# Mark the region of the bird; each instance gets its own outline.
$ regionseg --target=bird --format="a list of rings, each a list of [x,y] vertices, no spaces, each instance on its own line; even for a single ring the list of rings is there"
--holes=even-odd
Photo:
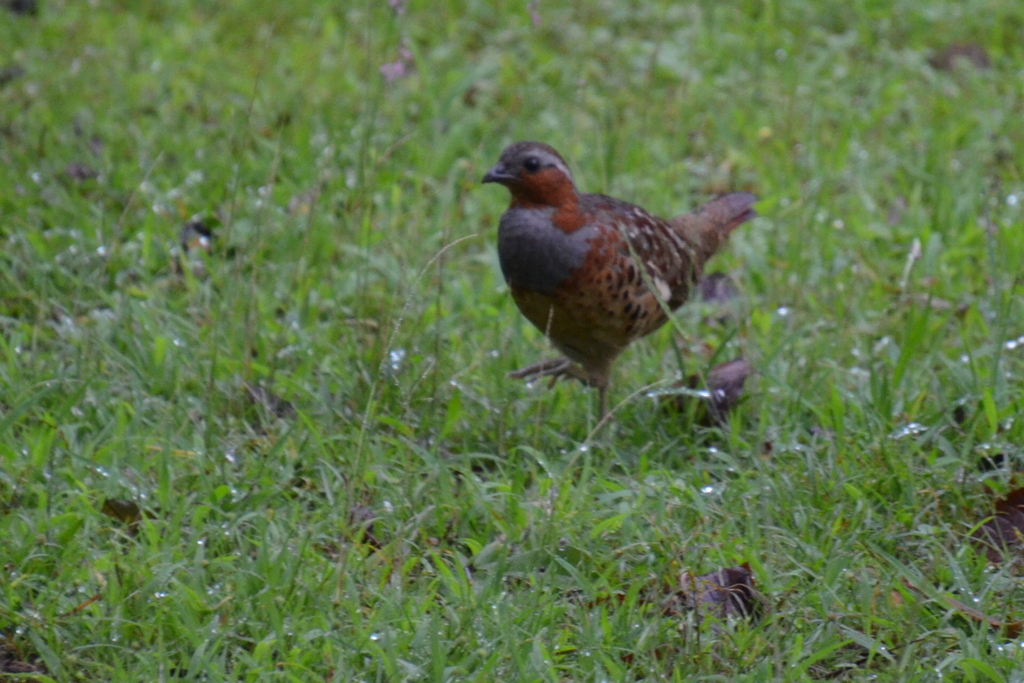
[[[501,270],[519,311],[563,354],[563,358],[544,360],[509,373],[510,377],[522,379],[573,377],[599,390],[599,415],[604,420],[612,363],[632,342],[659,329],[686,300],[700,278],[706,261],[716,253],[733,229],[757,215],[752,206],[758,199],[752,194],[738,191],[713,199],[696,210],[665,221],[636,205],[602,194],[580,193],[565,159],[552,147],[542,142],[522,141],[508,145],[481,182],[505,185],[511,196],[510,205],[501,217],[498,230],[498,253]]]

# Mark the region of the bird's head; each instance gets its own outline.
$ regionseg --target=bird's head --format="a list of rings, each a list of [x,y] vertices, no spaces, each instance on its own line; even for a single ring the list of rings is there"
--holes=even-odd
[[[512,195],[512,204],[527,207],[549,206],[557,207],[576,202],[577,194],[571,173],[564,160],[555,149],[543,143],[524,141],[507,146],[497,164],[488,171],[482,179],[483,183],[495,182],[506,186]]]

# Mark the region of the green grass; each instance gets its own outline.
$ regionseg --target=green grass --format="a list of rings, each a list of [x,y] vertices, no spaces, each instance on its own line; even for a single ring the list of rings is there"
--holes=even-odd
[[[1024,647],[948,607],[948,595],[1001,620],[1024,619],[1024,594],[1013,566],[991,569],[967,538],[1024,463],[1024,345],[1005,344],[1024,334],[1024,7],[1016,0],[536,3],[537,26],[522,2],[410,2],[399,16],[385,2],[327,3],[43,0],[37,18],[0,11],[0,66],[25,70],[0,88],[0,623],[6,649],[43,666],[53,680],[535,681],[744,680],[1024,681]],[[743,291],[742,316],[720,325],[696,305],[621,357],[612,377],[616,420],[596,433],[596,394],[576,384],[524,386],[504,373],[553,352],[517,312],[497,268],[494,233],[508,197],[478,180],[509,141],[542,139],[565,153],[583,189],[611,193],[670,216],[731,188],[757,192],[761,218],[740,228],[710,269],[729,272]],[[659,410],[643,388],[743,355],[757,368],[745,401],[722,429]],[[767,606],[762,620],[714,625],[664,608],[685,572],[701,573],[748,562]],[[935,71],[927,56],[955,41],[984,45],[993,68]],[[180,229],[197,215],[215,230],[212,251],[181,253]],[[296,413],[282,419],[247,397],[259,385],[293,403]],[[144,518],[130,526],[100,512],[109,497],[137,502]],[[378,69],[409,49],[407,76],[388,84]],[[1000,452],[1008,468],[980,473],[980,456]],[[97,171],[97,178],[70,177],[73,162]]]

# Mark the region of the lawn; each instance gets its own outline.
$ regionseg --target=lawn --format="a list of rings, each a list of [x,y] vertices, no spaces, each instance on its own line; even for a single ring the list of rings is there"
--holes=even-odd
[[[1024,465],[1024,152],[1024,5],[1017,0],[738,0],[734,2],[321,1],[47,0],[1,0],[0,30],[0,668],[11,680],[66,681],[1024,681],[1022,548],[987,549],[973,541]],[[596,392],[573,382],[522,384],[507,372],[555,353],[518,312],[497,266],[496,229],[508,192],[479,181],[510,141],[540,139],[563,152],[583,190],[612,194],[669,217],[728,190],[756,193],[760,217],[740,227],[708,270],[729,275],[740,293],[725,303],[694,303],[623,355],[612,372],[612,420],[599,425]],[[712,367],[742,356],[755,370],[726,421],[708,420],[696,395]],[[754,581],[753,616],[709,608],[693,577],[745,564]],[[697,392],[674,384],[695,375]]]

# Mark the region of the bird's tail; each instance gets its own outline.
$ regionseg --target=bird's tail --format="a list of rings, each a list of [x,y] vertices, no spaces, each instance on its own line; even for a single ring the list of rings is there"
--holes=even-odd
[[[703,266],[717,251],[734,228],[758,215],[751,207],[758,199],[752,193],[736,192],[719,197],[703,205],[695,211],[674,218],[669,222],[695,250],[699,266]]]

